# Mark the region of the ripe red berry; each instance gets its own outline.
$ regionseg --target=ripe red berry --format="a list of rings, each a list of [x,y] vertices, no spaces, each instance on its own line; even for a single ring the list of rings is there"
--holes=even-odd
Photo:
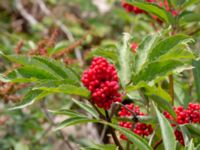
[[[119,88],[118,77],[117,72],[114,66],[115,65],[110,64],[105,58],[101,57],[98,57],[94,58],[91,65],[88,70],[85,70],[82,76],[82,82],[86,88],[87,87],[91,92],[91,96],[92,102],[96,104],[97,106],[106,110],[110,108],[110,107],[113,102],[117,102],[121,101],[121,94],[118,92]]]
[[[179,124],[196,123],[200,123],[200,104],[189,103],[188,108],[184,109],[182,106],[174,107],[174,110],[176,114],[176,118],[173,118],[168,112],[164,112],[165,117],[167,118],[171,121],[172,121],[171,125],[174,126],[175,126],[175,123]],[[182,144],[184,145],[184,143],[183,136],[181,132],[177,130],[175,130],[176,139]]]
[[[136,43],[132,43],[131,46],[132,51],[135,53],[136,53],[138,46],[138,44]]]
[[[131,130],[135,133],[141,136],[146,136],[150,135],[153,131],[153,129],[151,125],[149,124],[142,123],[137,121],[138,122],[130,122],[123,121],[119,122],[119,125],[123,127],[127,128]],[[134,115],[136,115],[136,117],[140,116],[144,116],[145,114],[141,112],[140,113],[140,109],[139,106],[134,106],[134,104],[129,104],[125,105],[125,106],[134,112]],[[121,109],[118,113],[119,116],[122,117],[126,117],[128,118],[133,116],[133,115],[132,113],[123,107],[121,107]],[[120,137],[122,139],[127,140],[127,137],[125,135],[121,134]]]

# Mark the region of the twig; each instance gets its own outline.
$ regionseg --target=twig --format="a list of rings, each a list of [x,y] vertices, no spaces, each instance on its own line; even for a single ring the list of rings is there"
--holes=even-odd
[[[102,142],[106,132],[108,126],[106,125],[105,124],[101,133],[100,140],[100,142]]]
[[[162,139],[161,138],[158,142],[157,141],[153,147],[154,150],[156,150],[158,146],[162,143]]]
[[[45,115],[48,120],[52,126],[56,126],[56,123],[54,121],[52,117],[46,109],[45,102],[45,100],[43,100],[40,104],[43,112],[44,112]],[[69,140],[66,140],[64,135],[62,131],[60,130],[58,131],[62,139],[66,145],[69,150],[73,150],[73,148],[69,142],[67,141]]]
[[[110,130],[108,131],[110,131],[112,136],[115,143],[119,148],[119,150],[123,150],[123,148],[120,143],[116,135],[115,130],[114,128],[109,127]],[[109,116],[108,111],[105,110],[106,118],[109,123],[113,123],[112,122]]]
[[[54,22],[65,34],[69,40],[71,42],[75,42],[75,39],[70,31],[66,25],[65,25],[59,20],[54,17],[51,12],[47,7],[43,1],[44,0],[37,0],[37,2],[40,8],[45,14],[45,15],[50,16],[51,16]],[[80,63],[80,66],[83,66],[83,62],[84,64],[83,60],[82,55],[80,51],[80,49],[76,48],[75,49],[75,53],[76,57]]]
[[[137,114],[126,106],[121,103],[117,102],[115,103],[123,107],[128,111],[131,113],[132,113],[133,117],[134,121],[135,120],[139,119],[137,118]]]

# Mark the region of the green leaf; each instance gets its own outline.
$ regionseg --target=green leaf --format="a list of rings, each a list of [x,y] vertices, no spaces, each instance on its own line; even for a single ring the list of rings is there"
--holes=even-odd
[[[73,102],[77,104],[75,105],[79,105],[78,106],[86,111],[97,119],[98,117],[99,119],[99,116],[97,112],[91,105],[87,104],[85,104],[73,98],[72,97]]]
[[[180,69],[181,66],[185,66],[184,65],[181,61],[173,60],[169,60],[165,61],[154,61],[149,63],[139,72],[132,77],[134,83],[137,84],[144,81],[149,82],[153,80],[157,79],[161,77],[165,77],[165,76],[170,74],[171,72],[177,70],[175,69]]]
[[[35,87],[34,89],[45,91],[49,92],[50,93],[61,93],[73,95],[77,95],[82,96],[86,98],[89,98],[90,94],[90,93],[86,88],[74,86],[75,85],[66,84],[62,84],[64,85],[61,85],[57,87]]]
[[[158,104],[158,108],[159,107],[168,112],[175,118],[176,118],[176,114],[173,109],[169,102],[168,101],[170,100],[166,100],[159,96],[153,95],[150,96],[154,102]]]
[[[65,127],[77,124],[91,122],[98,122],[98,120],[94,119],[90,119],[86,117],[81,117],[83,116],[79,117],[73,117],[65,120],[58,125],[55,130],[59,130],[64,128]]]
[[[170,124],[168,120],[163,116],[163,113],[162,115],[156,107],[155,108],[156,112],[159,123],[161,129],[161,133],[165,149],[166,150],[176,150],[176,139],[174,134],[173,129]]]
[[[79,116],[87,117],[85,116],[84,115],[79,113],[80,112],[76,112],[71,110],[64,109],[60,109],[62,110],[48,110],[49,112],[57,115],[66,115],[72,117],[81,117]]]
[[[82,150],[117,150],[116,145],[112,144],[93,144],[93,145],[89,147],[84,147],[80,149]]]
[[[157,35],[159,34],[152,34],[154,35],[149,35],[146,37],[145,37],[143,41],[139,44],[136,57],[135,60],[135,69],[136,73],[140,71],[141,71],[142,67],[147,61],[148,56],[150,52],[154,46],[157,41],[159,36]]]
[[[41,99],[49,94],[49,92],[44,91],[44,92],[40,90],[29,90],[31,91],[27,92],[22,101],[22,102],[12,108],[8,109],[11,110],[12,110],[24,108],[28,106],[33,104],[36,100],[40,100]]]
[[[199,22],[200,21],[200,17],[199,13],[189,12],[182,14],[180,18],[179,19],[179,23],[184,23]]]
[[[194,80],[195,82],[194,83],[196,88],[196,92],[198,99],[199,103],[200,101],[200,83],[199,85],[200,81],[200,60],[195,60],[192,62],[193,68],[194,66],[193,71]]]
[[[170,13],[163,8],[159,7],[158,5],[146,2],[136,1],[131,0],[127,0],[127,2],[131,5],[135,6],[149,13],[151,13],[159,17],[159,18],[167,23],[172,24],[174,24],[175,21],[171,13]]]
[[[23,65],[25,66],[32,67],[36,67],[47,72],[53,76],[57,79],[64,79],[68,78],[72,80],[76,83],[80,82],[79,81],[79,79],[72,69],[68,68],[70,67],[65,67],[65,65],[59,62],[49,58],[41,57],[38,56],[30,57],[25,56],[21,55],[6,55],[6,57],[10,60]]]
[[[54,80],[57,78],[45,70],[40,69],[40,68],[28,66],[25,67],[22,67],[11,72],[7,75],[7,79],[13,82],[23,82],[21,81],[28,82],[40,80]]]
[[[180,44],[186,40],[190,40],[189,39],[191,40],[191,38],[185,35],[173,35],[175,36],[171,36],[159,42],[152,50],[149,55],[149,61],[153,61],[153,60],[157,59],[168,52],[173,48],[179,44]]]
[[[186,45],[177,45],[177,46],[173,48],[168,52],[165,54],[159,57],[159,60],[163,60],[161,61],[168,60],[181,60],[183,62],[187,62],[185,61],[191,60],[195,58],[192,52],[188,50],[187,51]]]
[[[102,123],[110,126],[121,132],[123,134],[128,138],[128,140],[134,143],[134,145],[138,147],[138,149],[143,150],[152,150],[152,149],[148,144],[146,140],[133,132],[132,131],[125,128],[121,127],[117,125],[112,124],[107,122],[100,122]]]
[[[105,48],[100,48],[96,49],[93,53],[95,55],[100,56],[113,60],[113,62],[117,63],[118,61],[118,57],[116,51],[117,50],[105,49],[107,48],[103,49]]]
[[[184,140],[184,144],[187,145],[189,144],[191,137],[191,136],[186,126],[185,125],[181,125],[178,127],[180,127]]]
[[[199,0],[185,0],[185,2],[182,7],[185,8],[190,6],[194,4],[199,2]]]
[[[184,150],[194,150],[195,149],[193,141],[193,139],[191,139],[189,145],[186,146]]]
[[[200,125],[198,124],[186,124],[187,127],[190,132],[194,135],[198,136],[199,138],[200,134]]]
[[[128,42],[130,38],[130,35],[128,33],[124,33],[123,41],[122,46],[121,45],[118,49],[119,56],[118,60],[119,58],[120,71],[119,73],[122,85],[123,86],[124,86],[128,83],[129,83],[131,76],[131,52],[129,47]]]

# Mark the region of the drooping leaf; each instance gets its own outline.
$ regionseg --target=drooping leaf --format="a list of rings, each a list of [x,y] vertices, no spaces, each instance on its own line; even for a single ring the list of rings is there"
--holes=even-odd
[[[57,115],[66,115],[72,117],[81,117],[79,116],[87,117],[85,116],[84,115],[79,113],[80,112],[76,112],[72,110],[64,109],[60,109],[62,110],[48,110],[49,112]]]
[[[72,97],[73,102],[77,104],[75,105],[79,105],[78,106],[86,111],[97,119],[98,117],[99,119],[98,115],[99,116],[97,112],[91,105],[87,104],[85,104],[73,98]]]
[[[58,125],[55,130],[59,130],[64,128],[65,127],[77,124],[91,122],[98,122],[98,120],[94,119],[90,119],[86,117],[81,117],[83,116],[79,117],[73,117],[65,120]]]
[[[166,150],[176,150],[176,139],[174,134],[173,129],[170,124],[168,120],[163,116],[163,113],[162,115],[156,107],[155,108],[156,112],[159,123],[161,129],[161,133],[165,149]]]
[[[20,103],[15,106],[9,109],[12,110],[24,108],[28,106],[33,104],[34,102],[43,98],[48,95],[49,95],[49,92],[38,90],[30,90],[30,91],[26,93],[26,94],[21,102],[22,103]]]

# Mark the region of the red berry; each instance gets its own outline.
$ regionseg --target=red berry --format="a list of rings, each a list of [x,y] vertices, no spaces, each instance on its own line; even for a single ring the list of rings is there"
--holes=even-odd
[[[121,101],[121,94],[117,91],[119,90],[119,86],[117,72],[114,66],[115,65],[110,64],[105,58],[101,57],[98,57],[94,58],[91,65],[88,70],[85,70],[82,76],[82,82],[86,88],[87,87],[91,92],[91,96],[92,102],[96,104],[97,106],[106,110],[109,109],[112,103],[113,102],[117,102]]]
[[[122,122],[119,122],[119,125],[126,128],[130,129],[135,133],[141,136],[146,136],[150,135],[153,131],[153,129],[151,125],[143,123],[137,122],[133,123],[133,122],[120,121]],[[144,116],[144,113],[140,112],[140,110],[139,106],[134,106],[134,104],[129,104],[125,105],[125,106],[134,112],[136,116]],[[129,111],[123,107],[121,107],[121,109],[118,113],[119,116],[122,117],[127,117],[127,118],[132,116],[133,114]],[[122,134],[120,135],[121,139],[127,140],[126,136]]]
[[[132,51],[135,53],[136,53],[138,45],[137,43],[132,43],[131,46]]]
[[[173,118],[168,112],[164,112],[165,117],[173,122],[177,123],[178,124],[196,123],[200,123],[200,104],[189,103],[187,110],[186,108],[185,110],[182,106],[174,107],[174,110],[176,114],[176,118]],[[184,145],[184,143],[183,136],[181,132],[177,130],[175,130],[176,139],[183,145]],[[173,123],[170,125],[175,126],[175,124]]]

